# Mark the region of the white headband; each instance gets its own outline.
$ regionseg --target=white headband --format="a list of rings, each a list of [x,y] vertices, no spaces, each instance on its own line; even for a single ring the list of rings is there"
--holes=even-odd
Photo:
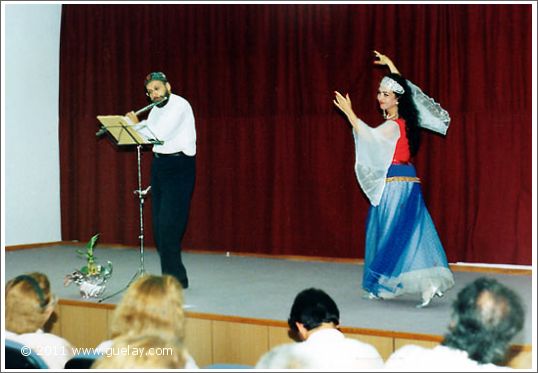
[[[405,91],[403,87],[397,82],[393,79],[387,76],[385,76],[380,83],[380,87],[383,87],[389,90],[399,94],[403,94]]]

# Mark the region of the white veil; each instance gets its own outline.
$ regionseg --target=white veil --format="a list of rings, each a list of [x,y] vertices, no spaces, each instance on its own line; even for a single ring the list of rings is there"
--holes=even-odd
[[[451,119],[448,112],[444,109],[436,102],[428,96],[417,86],[410,81],[406,80],[409,87],[410,87],[412,96],[419,113],[419,126],[441,134],[446,135]]]

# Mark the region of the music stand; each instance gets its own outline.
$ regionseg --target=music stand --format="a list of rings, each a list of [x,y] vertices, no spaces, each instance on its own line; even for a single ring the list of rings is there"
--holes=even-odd
[[[122,292],[128,288],[134,280],[145,273],[144,262],[144,235],[143,212],[144,199],[151,186],[142,191],[141,164],[141,150],[143,145],[156,144],[163,144],[163,142],[158,140],[145,140],[133,127],[126,117],[117,115],[111,115],[109,116],[97,116],[97,119],[101,122],[102,126],[97,135],[107,132],[113,136],[117,145],[121,146],[126,145],[137,145],[137,151],[138,189],[134,191],[139,197],[140,241],[140,263],[137,271],[125,287],[114,293],[100,299],[99,303],[116,295]]]

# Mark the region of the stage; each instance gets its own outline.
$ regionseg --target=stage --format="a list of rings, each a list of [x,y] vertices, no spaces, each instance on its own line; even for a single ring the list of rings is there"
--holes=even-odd
[[[529,349],[532,344],[532,298],[532,276],[530,272],[519,268],[506,275],[505,270],[490,270],[452,265],[456,285],[441,298],[435,298],[427,308],[419,309],[415,307],[420,301],[418,296],[406,296],[390,300],[366,300],[361,289],[362,267],[359,261],[329,260],[301,258],[279,258],[238,255],[231,253],[216,253],[184,252],[183,256],[189,277],[190,287],[185,292],[185,309],[187,313],[207,318],[261,321],[284,328],[294,296],[304,288],[313,287],[323,289],[335,300],[340,310],[341,328],[374,336],[411,336],[428,341],[439,341],[446,331],[451,311],[451,304],[460,289],[478,277],[491,275],[520,294],[525,305],[526,317],[524,330],[516,336],[513,343]],[[95,299],[83,301],[75,284],[65,287],[63,283],[64,276],[85,264],[85,260],[77,256],[76,249],[84,249],[84,245],[58,245],[5,251],[5,270],[4,275],[6,280],[25,272],[39,271],[48,275],[53,291],[60,297],[60,303],[112,310],[121,297],[122,293],[100,302]],[[99,263],[113,262],[113,274],[102,297],[123,289],[141,266],[139,248],[116,248],[97,245],[94,253]],[[159,258],[155,249],[146,249],[144,255],[144,268],[147,273],[160,274]]]

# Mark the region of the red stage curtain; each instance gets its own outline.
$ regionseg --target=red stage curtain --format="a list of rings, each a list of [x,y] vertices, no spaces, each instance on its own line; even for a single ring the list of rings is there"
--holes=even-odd
[[[146,106],[143,83],[146,73],[157,70],[167,73],[174,92],[188,99],[194,110],[198,132],[197,177],[184,248],[188,249],[347,258],[364,257],[364,228],[368,204],[355,179],[353,142],[350,127],[332,103],[335,89],[349,94],[360,117],[374,126],[382,121],[375,102],[378,81],[387,70],[374,66],[374,48],[392,57],[401,72],[444,106],[453,119],[446,138],[426,131],[416,164],[427,203],[450,261],[531,264],[531,80],[531,5],[490,4],[394,5],[264,4],[118,5],[63,5],[61,40],[60,120],[62,239],[87,241],[95,232],[101,232],[101,242],[138,245],[139,207],[134,191],[137,187],[136,148],[120,149],[107,138],[96,139],[97,115],[120,114]],[[149,184],[151,154],[147,148],[142,155],[143,188]],[[153,245],[149,197],[145,205],[146,245]]]

